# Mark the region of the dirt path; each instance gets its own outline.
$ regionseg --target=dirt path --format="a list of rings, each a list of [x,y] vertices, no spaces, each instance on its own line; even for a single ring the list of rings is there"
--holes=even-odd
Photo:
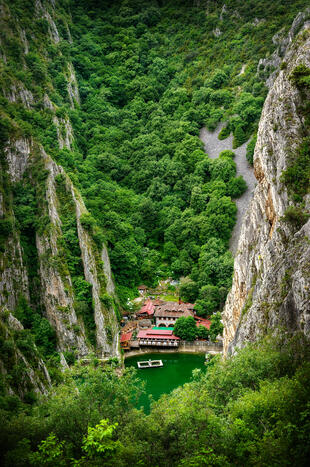
[[[235,201],[238,209],[237,216],[237,221],[233,230],[230,242],[230,249],[233,255],[235,255],[237,248],[241,228],[242,220],[253,194],[256,182],[252,168],[248,163],[246,159],[246,149],[247,143],[245,143],[238,148],[233,150],[235,154],[235,161],[237,165],[237,176],[242,175],[247,184],[247,189],[243,195]],[[220,124],[214,132],[211,132],[204,127],[200,132],[200,138],[204,145],[205,152],[213,159],[218,157],[220,152],[227,149],[232,150],[232,145],[233,137],[230,136],[224,140],[219,140],[218,135],[224,124]]]

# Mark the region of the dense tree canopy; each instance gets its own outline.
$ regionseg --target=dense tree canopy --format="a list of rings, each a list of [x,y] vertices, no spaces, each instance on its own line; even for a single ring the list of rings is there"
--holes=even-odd
[[[134,371],[128,371],[120,378],[114,374],[113,370],[78,366],[66,376],[65,382],[60,386],[31,413],[21,406],[15,416],[8,422],[7,413],[2,404],[1,413],[0,452],[1,460],[6,466],[39,465],[109,465],[181,466],[280,465],[306,466],[309,456],[309,389],[310,385],[309,348],[299,336],[289,340],[287,334],[283,340],[278,334],[277,341],[268,339],[239,351],[235,357],[224,360],[214,358],[208,363],[206,372],[194,371],[193,380],[153,403],[151,412],[148,416],[134,408],[141,389]]]

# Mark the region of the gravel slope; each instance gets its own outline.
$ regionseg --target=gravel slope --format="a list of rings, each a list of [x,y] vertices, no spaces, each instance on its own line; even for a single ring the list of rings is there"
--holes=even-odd
[[[245,143],[238,148],[233,150],[235,154],[235,161],[237,165],[237,176],[242,175],[247,184],[247,189],[243,195],[235,201],[238,209],[237,216],[237,221],[233,230],[230,242],[230,249],[233,255],[235,255],[237,248],[241,227],[243,217],[251,200],[256,183],[256,179],[254,175],[253,169],[248,163],[246,159],[246,149],[247,143]],[[209,131],[206,127],[202,128],[200,132],[200,138],[204,145],[205,152],[213,159],[218,157],[220,152],[227,149],[232,150],[232,144],[233,138],[231,135],[224,140],[219,140],[218,136],[224,124],[220,124],[214,132]]]

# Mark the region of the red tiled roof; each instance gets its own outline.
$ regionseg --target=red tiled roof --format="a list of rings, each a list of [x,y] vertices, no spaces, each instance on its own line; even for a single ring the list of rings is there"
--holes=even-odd
[[[205,319],[195,316],[196,324],[197,328],[200,325],[204,326],[205,328],[209,330],[211,325],[211,321],[206,319]]]
[[[145,314],[145,313],[151,316],[154,314],[154,310],[155,308],[152,302],[152,300],[148,299],[144,304],[138,313],[139,314]]]
[[[177,311],[164,310],[160,309],[163,307],[158,307],[154,314],[155,317],[170,317],[174,318],[183,317],[193,316],[193,312],[191,310]]]
[[[153,339],[176,340],[180,340],[180,338],[174,335],[172,330],[162,330],[149,329],[145,330],[141,330],[138,334],[137,338],[140,339]]]
[[[142,286],[141,284],[138,288],[138,290],[146,290],[148,287],[147,286],[142,284]]]
[[[155,316],[177,316],[175,317],[184,316],[188,316],[193,315],[193,313],[194,305],[189,303],[168,302],[164,302],[164,303],[156,308]]]
[[[121,343],[124,342],[130,341],[131,338],[133,333],[131,332],[127,332],[129,333],[123,333],[121,336],[120,341]]]
[[[157,299],[153,301],[153,305],[156,306],[158,306],[164,304],[164,301],[159,299]]]

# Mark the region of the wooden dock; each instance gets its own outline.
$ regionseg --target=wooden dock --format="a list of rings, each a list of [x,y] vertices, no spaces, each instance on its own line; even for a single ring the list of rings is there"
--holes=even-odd
[[[139,369],[153,368],[162,367],[163,365],[163,364],[162,360],[148,360],[144,361],[141,361],[137,362],[137,365]]]

